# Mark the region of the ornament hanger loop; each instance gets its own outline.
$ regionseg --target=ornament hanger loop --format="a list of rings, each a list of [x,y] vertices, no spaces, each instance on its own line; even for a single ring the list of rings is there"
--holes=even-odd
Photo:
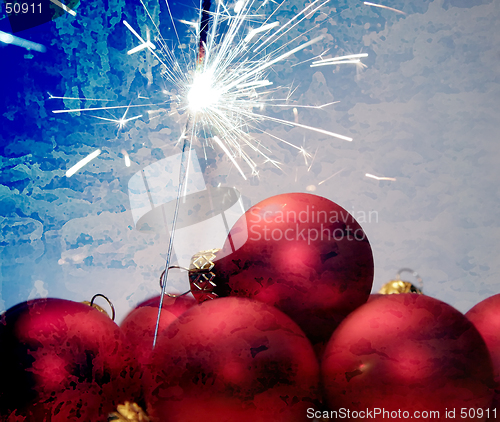
[[[108,297],[102,294],[95,294],[92,298],[90,302],[90,306],[93,307],[97,306],[99,305],[94,305],[94,301],[97,297],[101,297],[105,299],[108,303],[111,309],[112,313],[111,319],[114,321],[115,319],[115,311],[114,307],[112,303]]]
[[[406,272],[410,273],[418,282],[418,287],[419,285],[420,290],[423,290],[423,281],[419,274],[415,271],[409,268],[401,268],[397,273],[397,279],[400,280],[401,280],[401,273]]]
[[[183,296],[191,292],[191,290],[189,290],[181,294],[177,294],[165,293],[167,296],[174,298],[178,297]],[[159,280],[159,284],[162,291],[163,291],[163,282],[165,275],[165,269],[161,274]],[[189,272],[189,269],[184,267],[173,265],[168,268],[169,269],[179,269],[184,270]]]

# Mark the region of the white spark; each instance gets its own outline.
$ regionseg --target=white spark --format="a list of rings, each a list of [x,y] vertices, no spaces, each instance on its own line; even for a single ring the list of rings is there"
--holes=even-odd
[[[91,111],[106,110],[119,109],[135,107],[136,107],[154,106],[158,104],[145,104],[143,105],[133,105],[121,106],[99,107],[90,108],[68,109],[54,110],[52,111],[54,114],[69,113],[76,112]]]
[[[242,176],[245,180],[247,179],[244,173],[241,168],[236,161],[233,156],[227,148],[222,142],[219,138],[218,136],[214,136],[213,138],[216,142],[231,160]]]
[[[142,44],[146,44],[146,42],[135,30],[127,21],[123,20],[123,24],[129,29],[132,34],[136,36],[136,37],[141,43]]]
[[[344,140],[349,142],[353,141],[353,138],[349,137],[329,131],[322,129],[298,123],[287,121],[282,119],[274,118],[266,115],[266,119],[273,121],[274,121],[287,125],[291,126],[300,127],[306,129],[332,137],[333,137]]]
[[[70,177],[74,175],[76,172],[89,163],[98,156],[100,155],[101,151],[102,150],[98,149],[97,150],[88,155],[83,159],[69,169],[66,173],[66,177]]]
[[[128,55],[132,55],[133,54],[141,51],[148,48],[153,48],[151,49],[157,48],[150,42],[146,42],[132,49],[127,52]]]
[[[365,175],[366,177],[374,179],[380,181],[396,181],[396,178],[388,177],[381,177],[373,175],[372,174],[366,173]]]
[[[7,44],[12,44],[24,48],[28,50],[32,50],[40,52],[45,52],[47,48],[41,44],[35,43],[2,31],[0,31],[0,42]]]
[[[318,150],[318,148],[317,148],[313,157],[310,165],[308,169],[307,170],[309,173],[311,169],[317,154]]]
[[[198,24],[195,22],[188,21],[181,19],[178,21],[189,26],[194,27],[192,28],[196,29],[198,28]]]
[[[107,118],[99,116],[91,116],[97,119],[112,122],[117,124],[120,129],[124,127],[129,121],[132,121],[137,119],[143,117],[143,115],[140,115],[125,119],[124,117],[117,119],[115,119]]]
[[[317,56],[313,57],[294,64],[290,67],[295,67],[308,62],[313,61],[319,58],[322,60],[323,55],[327,53],[330,50],[328,49],[327,49]]]
[[[120,126],[122,127],[127,123],[129,122],[140,118],[144,116],[142,115],[143,114],[139,115],[125,119],[126,118],[121,118],[120,121]]]
[[[332,102],[317,106],[313,105],[306,105],[286,104],[278,104],[272,103],[272,107],[285,107],[289,108],[291,107],[296,108],[315,109],[320,110],[330,105],[340,103],[340,101],[336,101]]]
[[[76,16],[76,12],[69,8],[65,5],[57,0],[50,0],[52,3],[56,5],[62,9],[66,12],[72,15],[72,16]]]
[[[128,51],[127,54],[130,55],[146,49],[154,50],[156,47],[150,40],[150,34],[148,29],[147,32],[147,39],[145,42],[140,35],[125,21],[123,21],[124,25],[141,41],[140,45]]]
[[[307,158],[312,156],[303,148],[305,147],[300,147],[300,152],[303,156],[306,167],[308,165],[308,161]]]
[[[339,174],[343,171],[344,171],[344,168],[340,170],[333,174],[327,178],[323,180],[318,183],[318,186],[322,184],[335,176]]]
[[[259,33],[268,31],[278,26],[279,26],[279,22],[275,22],[273,23],[267,24],[255,29],[250,30],[248,34],[244,39],[244,42],[247,43],[251,41],[253,37]]]
[[[104,101],[106,102],[110,100],[108,99],[100,99],[80,97],[65,97],[55,96],[48,92],[46,93],[49,95],[49,99],[61,99],[66,100],[64,99],[73,100],[93,101]]]
[[[259,66],[249,71],[243,75],[235,81],[228,85],[226,91],[238,85],[243,81],[254,75],[259,73],[277,63],[308,47],[318,42],[325,37],[321,35],[281,55],[271,60],[265,62]]]
[[[236,86],[237,89],[250,88],[255,88],[269,86],[273,84],[273,83],[267,80],[262,80],[264,81],[257,81],[249,82],[244,84],[240,84]]]
[[[130,167],[131,165],[131,161],[128,153],[125,150],[121,150],[122,154],[124,157],[125,165],[126,167]]]
[[[356,60],[350,60],[331,62],[320,62],[311,64],[310,67],[316,67],[328,65],[348,64],[357,64],[362,62],[358,59],[354,59]]]
[[[298,13],[277,31],[268,38],[257,48],[252,51],[257,52],[263,48],[267,43],[276,42],[280,38],[290,31],[292,28],[300,23],[309,16],[310,13],[313,13],[318,10],[324,5],[330,1],[328,0],[325,1],[321,4],[314,8],[312,7],[321,0],[316,0],[307,6],[301,11]],[[298,20],[300,16],[305,14],[305,16],[293,25],[292,24],[297,18]],[[288,27],[288,29],[284,32],[277,36],[276,35]],[[311,8],[313,8],[306,14],[304,13]],[[285,3],[283,1],[281,4]]]
[[[331,58],[323,59],[318,61],[314,61],[309,67],[315,67],[328,65],[349,64],[356,64],[361,63],[361,58],[368,57],[368,53],[361,53],[359,54],[354,54],[342,56]]]
[[[387,6],[379,4],[368,2],[365,1],[364,4],[370,6],[377,7],[389,10],[403,15],[407,15],[406,13],[400,10]]]

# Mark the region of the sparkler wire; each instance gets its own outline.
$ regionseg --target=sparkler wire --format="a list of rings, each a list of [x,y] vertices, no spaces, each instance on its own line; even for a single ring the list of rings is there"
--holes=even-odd
[[[179,185],[175,205],[174,213],[171,226],[169,243],[166,257],[161,294],[152,348],[155,349],[159,328],[160,320],[164,297],[166,293],[168,275],[173,247],[175,231],[179,210],[180,201],[182,193],[185,188],[187,178],[189,161],[185,159],[191,156],[191,144],[189,134],[191,119],[191,115],[186,122],[185,130],[182,135],[184,138],[182,150],[179,177]],[[202,0],[202,5],[200,17],[199,47],[198,48],[197,67],[201,68],[203,64],[206,53],[206,45],[209,23],[209,15],[211,4],[211,0]]]
[[[181,156],[178,193],[177,193],[173,218],[172,223],[168,248],[166,257],[165,268],[163,275],[162,292],[161,294],[153,342],[153,350],[156,344],[158,334],[163,301],[166,292],[168,272],[169,271],[172,252],[176,225],[179,211],[180,200],[187,178],[186,156],[191,155],[186,153],[191,151],[191,142],[189,142],[189,138],[187,133],[189,126],[190,118],[186,124],[185,132],[183,133],[184,139]]]

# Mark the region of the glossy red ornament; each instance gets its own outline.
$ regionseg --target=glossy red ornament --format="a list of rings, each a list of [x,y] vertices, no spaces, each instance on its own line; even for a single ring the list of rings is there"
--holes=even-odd
[[[331,410],[349,409],[353,418],[355,412],[365,412],[376,408],[387,411],[386,420],[402,421],[415,416],[414,412],[439,411],[441,416],[427,414],[426,420],[447,420],[445,412],[455,409],[455,418],[462,420],[485,420],[485,418],[461,418],[461,408],[490,409],[492,397],[492,370],[490,358],[484,342],[479,333],[463,314],[445,303],[424,295],[408,293],[404,294],[378,296],[349,315],[333,334],[324,354],[322,364],[322,375],[326,398]],[[372,415],[382,421],[384,414]]]
[[[484,300],[476,305],[465,314],[467,318],[471,321],[481,334],[488,348],[492,360],[495,385],[495,393],[493,403],[491,407],[496,409],[496,415],[491,414],[489,420],[497,420],[500,416],[500,293]]]
[[[313,401],[317,399],[319,374],[318,364],[310,343],[298,326],[288,317],[275,308],[260,302],[239,298],[222,298],[206,302],[187,311],[162,332],[144,375],[144,381],[148,414],[153,421],[186,422],[270,422],[287,422],[304,421],[307,407],[314,406]]]
[[[335,328],[345,316],[367,300],[372,287],[374,266],[371,247],[362,228],[346,210],[326,198],[304,193],[290,193],[271,197],[250,208],[236,223],[231,230],[223,248],[217,255],[214,271],[217,277],[215,292],[220,296],[239,296],[258,300],[277,307],[291,317],[303,330],[314,343],[326,342]]]
[[[153,344],[155,329],[157,321],[160,296],[156,296],[143,302],[130,312],[120,325],[130,344],[132,354],[135,360],[142,366],[146,363],[151,353]],[[159,333],[165,329],[183,313],[192,306],[197,304],[196,300],[189,296],[170,297],[165,295],[160,318]]]
[[[134,400],[139,387],[133,379],[130,356],[125,344],[125,338],[117,325],[106,315],[87,305],[66,300],[49,298],[24,302],[13,307],[0,317],[0,371],[2,378],[0,389],[0,420],[16,420],[15,415],[39,422],[46,421],[106,421],[108,413],[114,410],[119,403],[128,400]]]

